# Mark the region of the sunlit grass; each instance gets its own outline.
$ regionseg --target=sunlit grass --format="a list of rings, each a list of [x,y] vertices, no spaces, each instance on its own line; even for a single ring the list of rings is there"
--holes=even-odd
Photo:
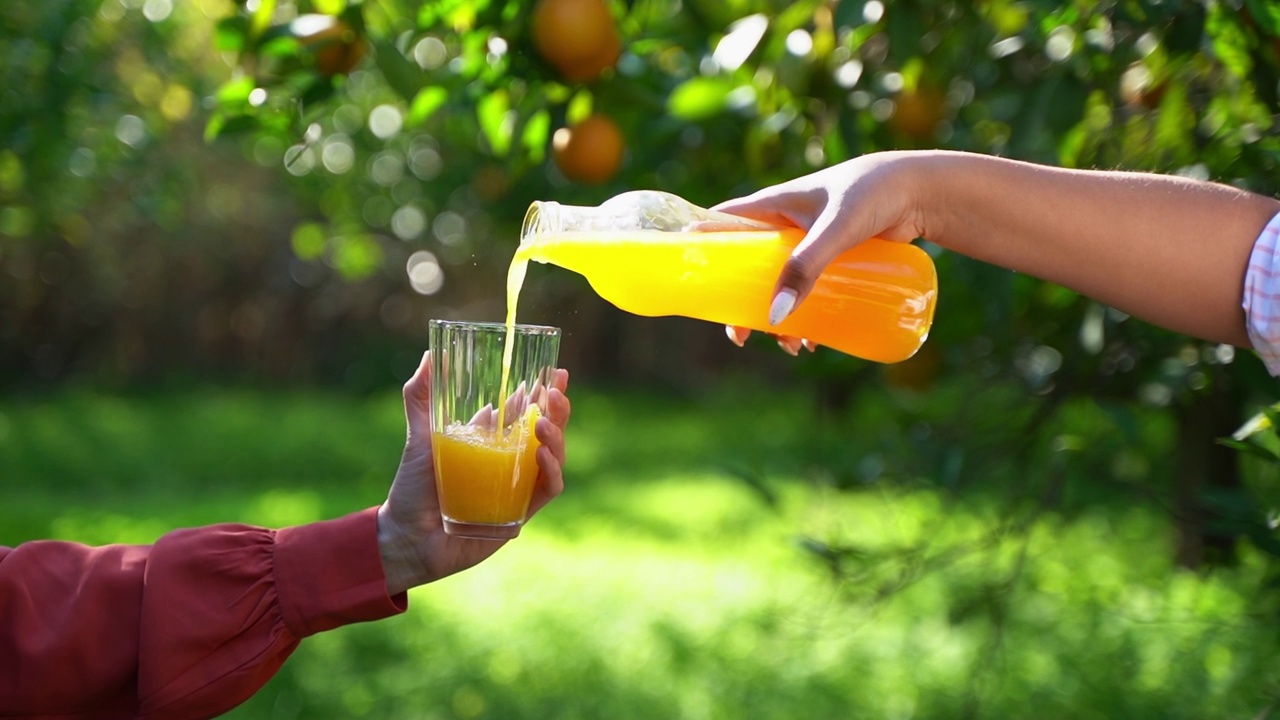
[[[805,396],[784,394],[763,401],[731,393],[684,401],[577,390],[567,491],[493,559],[465,573],[413,591],[408,614],[310,638],[264,691],[229,716],[241,718],[880,718],[1029,717],[1222,718],[1255,716],[1274,699],[1279,668],[1273,598],[1261,589],[1270,567],[1248,550],[1240,567],[1198,575],[1171,566],[1167,518],[1139,504],[1097,503],[1034,518],[914,483],[870,482],[838,491],[825,464],[880,447],[887,434],[832,447],[814,432]],[[80,393],[0,405],[0,544],[48,536],[90,542],[149,542],[173,527],[228,521],[280,526],[337,516],[381,501],[403,444],[403,412],[394,393],[367,399],[321,393],[266,394],[241,390],[208,390],[161,397],[126,397]],[[851,411],[860,428],[892,419],[884,404]]]

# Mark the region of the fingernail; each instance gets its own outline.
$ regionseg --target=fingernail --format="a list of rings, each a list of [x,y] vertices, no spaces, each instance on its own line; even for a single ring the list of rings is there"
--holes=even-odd
[[[738,347],[744,347],[744,342],[739,338],[735,329],[730,326],[726,326],[725,329],[727,337],[732,343]]]
[[[784,288],[777,293],[772,302],[769,314],[769,323],[774,326],[778,325],[790,315],[794,308],[797,298],[797,294],[795,290],[788,288]]]

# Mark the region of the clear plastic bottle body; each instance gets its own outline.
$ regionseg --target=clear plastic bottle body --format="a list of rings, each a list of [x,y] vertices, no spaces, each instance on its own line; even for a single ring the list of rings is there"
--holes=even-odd
[[[936,272],[931,257],[914,245],[871,239],[842,254],[822,273],[812,292],[779,327],[769,326],[767,318],[775,282],[783,265],[804,233],[796,228],[781,229],[697,207],[676,196],[652,191],[638,191],[620,195],[597,207],[564,206],[557,203],[534,203],[527,216],[517,257],[553,264],[583,274],[597,293],[624,311],[647,316],[677,315],[813,340],[821,345],[873,361],[892,363],[911,357],[925,340],[932,322],[937,292]]]

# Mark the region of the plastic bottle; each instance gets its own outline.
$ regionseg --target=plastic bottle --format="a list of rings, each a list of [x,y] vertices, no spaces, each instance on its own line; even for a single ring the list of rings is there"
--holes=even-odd
[[[851,355],[883,363],[897,362],[913,355],[926,339],[933,317],[937,292],[936,269],[928,254],[912,244],[870,239],[838,256],[823,272],[808,297],[778,326],[769,326],[768,312],[779,271],[805,233],[795,228],[779,228],[698,207],[672,194],[654,191],[632,191],[617,196],[597,207],[569,206],[553,202],[534,202],[528,210],[516,259],[553,264],[582,274],[599,295],[624,311],[643,316],[682,316],[810,340]]]

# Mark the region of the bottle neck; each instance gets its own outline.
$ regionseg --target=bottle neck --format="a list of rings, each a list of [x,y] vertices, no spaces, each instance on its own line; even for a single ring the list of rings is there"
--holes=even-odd
[[[581,206],[565,205],[552,201],[536,201],[531,204],[521,228],[520,251],[533,258],[537,254],[532,248],[554,242],[565,233],[597,233],[641,231],[676,233],[699,231],[738,231],[772,229],[769,225],[744,218],[704,209],[670,193],[645,190],[621,193],[598,206]]]

